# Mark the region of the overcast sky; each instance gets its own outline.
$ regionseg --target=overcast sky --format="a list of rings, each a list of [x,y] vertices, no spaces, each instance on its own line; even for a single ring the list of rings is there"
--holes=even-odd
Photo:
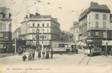
[[[112,11],[112,0],[39,0],[42,2],[38,2],[38,0],[0,0],[1,6],[8,6],[6,7],[10,8],[11,12],[13,16],[12,18],[13,18],[12,26],[13,26],[12,30],[14,31],[16,28],[16,27],[20,26],[20,22],[22,21],[24,16],[28,13],[33,13],[38,12],[43,15],[52,15],[54,17],[58,18],[58,22],[59,21],[61,25],[61,29],[64,30],[69,31],[70,27],[73,25],[73,21],[78,21],[79,14],[86,8],[89,7],[90,2],[92,1],[97,2],[101,4],[107,4]]]

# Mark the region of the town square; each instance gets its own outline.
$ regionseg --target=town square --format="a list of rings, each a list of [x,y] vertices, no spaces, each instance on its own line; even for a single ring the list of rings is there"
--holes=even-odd
[[[64,73],[111,73],[112,57],[112,0],[58,0],[0,0],[0,62],[1,66],[8,66],[7,71],[5,72],[4,70],[4,73],[12,73],[14,72],[8,71],[10,70],[9,66],[12,67],[17,65],[18,69],[14,68],[14,70],[19,70],[19,67],[26,69],[28,66],[29,68],[30,69],[36,69],[33,67],[38,66],[37,71],[35,72],[33,73],[39,73],[37,72],[42,73],[41,70],[41,68],[46,67],[46,68],[42,70],[48,70],[44,72],[48,73],[57,73],[58,72]],[[32,73],[29,71],[21,72],[15,71],[14,73]],[[97,70],[94,69],[97,68]],[[22,66],[24,65],[25,67]]]

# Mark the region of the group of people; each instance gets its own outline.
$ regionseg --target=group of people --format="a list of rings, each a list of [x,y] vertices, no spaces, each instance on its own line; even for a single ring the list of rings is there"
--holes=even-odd
[[[34,60],[35,56],[35,52],[30,52],[28,55],[24,54],[22,58],[24,60],[22,61],[30,60],[28,61]]]
[[[53,58],[53,51],[52,50],[48,50],[44,51],[43,50],[36,52],[37,51],[33,51],[28,54],[29,55],[24,54],[22,58],[24,62],[25,61],[27,60],[30,61],[35,59],[36,58],[40,59],[38,58],[46,59]]]

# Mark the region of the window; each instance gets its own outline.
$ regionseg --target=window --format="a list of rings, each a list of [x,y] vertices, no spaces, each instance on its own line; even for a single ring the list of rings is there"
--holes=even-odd
[[[97,21],[95,24],[96,29],[97,28],[99,27],[99,23]]]
[[[106,28],[106,22],[103,22],[103,28]]]
[[[48,34],[49,30],[48,28],[46,32],[47,32]]]
[[[95,19],[99,19],[99,14],[95,14]]]
[[[103,37],[106,38],[107,38],[107,32],[103,32]]]
[[[59,44],[59,47],[65,47],[65,44]]]
[[[9,13],[9,18],[11,18],[11,13]]]
[[[6,31],[6,24],[0,23],[0,33],[2,31]]]
[[[42,25],[44,28],[44,23]]]
[[[49,27],[49,23],[47,23],[47,27]]]
[[[34,22],[33,24],[33,28],[35,26]]]
[[[106,20],[107,17],[106,14],[103,14],[103,20]]]
[[[40,27],[40,24],[37,24],[37,27]]]
[[[3,14],[3,18],[5,18],[5,14]]]
[[[91,19],[91,15],[89,15],[89,21]]]
[[[32,29],[32,33],[35,33],[36,32],[35,29]]]
[[[98,36],[99,34],[99,32],[95,32],[95,35]]]
[[[88,36],[91,36],[91,34],[92,33],[88,32]]]

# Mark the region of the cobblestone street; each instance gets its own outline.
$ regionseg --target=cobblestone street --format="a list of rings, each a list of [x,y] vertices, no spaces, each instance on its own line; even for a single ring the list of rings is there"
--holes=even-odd
[[[23,62],[22,59],[22,55],[18,55],[10,56],[2,58],[0,58],[0,63],[5,64],[30,64],[45,65],[74,65],[72,66],[77,65],[82,65],[86,66],[87,65],[102,66],[108,66],[112,64],[112,56],[102,56],[104,55],[100,56],[97,56],[89,57],[85,55],[81,54],[72,54],[74,55],[67,54],[69,55],[65,54],[61,55],[55,54],[53,59],[41,59],[35,58],[35,60],[31,61],[27,61]]]
[[[65,54],[61,55],[56,54],[53,59],[36,59],[33,61],[28,61],[24,62],[22,61],[22,57],[21,55],[17,55],[1,58],[0,59],[0,63],[2,63],[4,67],[3,71],[4,69],[3,73],[8,73],[13,71],[13,73],[21,73],[21,70],[24,69],[24,70],[28,69],[29,71],[27,73],[30,73],[30,72],[33,73],[33,71],[35,72],[42,73],[46,72],[47,73],[74,73],[74,72],[81,73],[92,73],[90,72],[95,73],[111,73],[112,57],[110,56],[99,56],[89,57],[85,55],[81,54],[77,54],[69,55]],[[7,71],[7,67],[9,69],[15,69],[13,70]],[[26,73],[26,72],[27,71],[22,71],[22,73],[24,73],[24,72]],[[31,71],[29,70],[30,68],[31,70]],[[96,69],[98,70],[95,70]]]

